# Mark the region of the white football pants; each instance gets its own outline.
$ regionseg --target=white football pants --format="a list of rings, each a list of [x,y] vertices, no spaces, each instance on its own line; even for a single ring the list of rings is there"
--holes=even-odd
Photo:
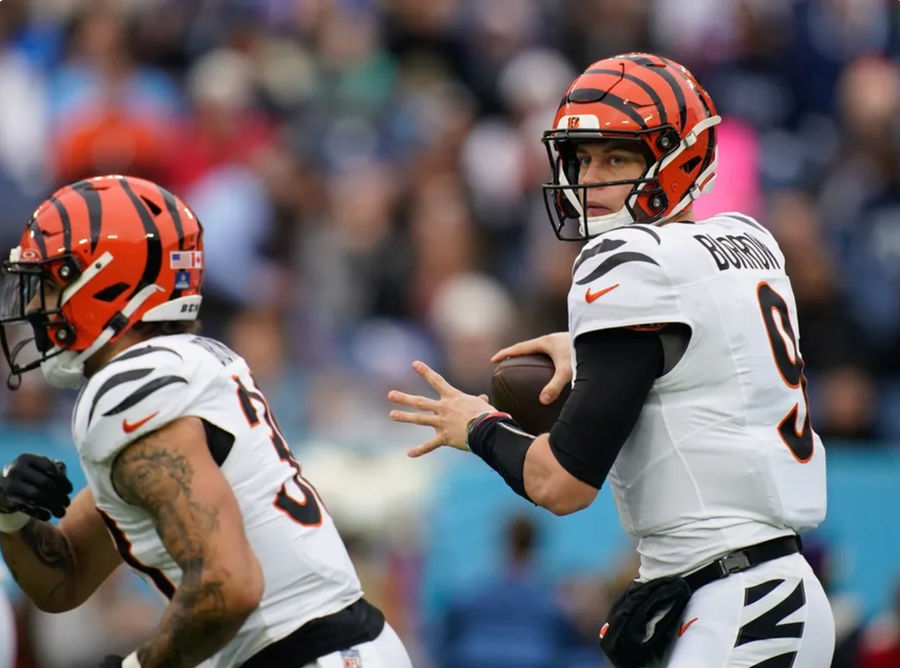
[[[302,668],[412,668],[412,663],[399,637],[389,624],[385,623],[384,629],[376,639],[355,646],[347,650],[338,651],[318,658],[315,662],[308,664]]]
[[[13,668],[16,654],[16,630],[14,616],[12,607],[3,592],[2,588],[0,588],[0,668]]]
[[[770,561],[710,583],[694,593],[686,608],[678,635],[661,665],[670,668],[829,668],[836,640],[832,611],[821,584],[802,555],[793,554]]]

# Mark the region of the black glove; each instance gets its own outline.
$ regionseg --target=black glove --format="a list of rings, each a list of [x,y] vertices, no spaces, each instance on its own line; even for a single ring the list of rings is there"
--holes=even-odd
[[[115,655],[107,655],[100,664],[98,668],[121,668],[123,657]]]
[[[20,511],[41,520],[49,520],[51,515],[59,518],[65,514],[65,508],[70,504],[69,495],[73,490],[72,484],[67,477],[64,463],[41,456],[30,454],[22,454],[6,466],[0,474],[0,512],[9,513]]]

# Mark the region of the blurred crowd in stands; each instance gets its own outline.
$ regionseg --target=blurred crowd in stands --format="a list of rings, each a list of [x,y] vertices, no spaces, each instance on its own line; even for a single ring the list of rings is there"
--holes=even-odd
[[[459,388],[482,393],[490,376],[489,354],[513,340],[565,327],[565,297],[577,245],[558,242],[545,218],[540,186],[550,171],[541,138],[570,79],[592,61],[624,51],[653,50],[687,65],[708,88],[725,120],[720,130],[720,177],[715,192],[697,202],[698,216],[734,209],[755,216],[780,239],[797,299],[814,425],[825,439],[900,445],[900,3],[892,0],[219,0],[4,0],[0,10],[0,247],[12,246],[36,204],[62,183],[101,173],[126,173],[158,180],[194,208],[206,228],[205,333],[223,339],[247,358],[286,432],[297,441],[335,445],[343,453],[399,452],[410,438],[386,420],[385,389],[416,383],[407,363],[416,357],[437,365]],[[0,426],[67,425],[71,398],[52,392],[32,373],[18,393],[0,392]]]

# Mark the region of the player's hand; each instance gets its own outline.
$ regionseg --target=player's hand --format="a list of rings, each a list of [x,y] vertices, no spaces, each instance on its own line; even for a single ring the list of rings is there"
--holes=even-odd
[[[492,356],[491,361],[495,363],[505,358],[538,353],[543,353],[549,356],[553,361],[555,370],[554,375],[541,391],[539,399],[542,404],[548,405],[554,402],[560,395],[564,388],[570,384],[573,377],[571,344],[568,332],[557,332],[517,343],[502,349]]]
[[[470,420],[486,412],[491,412],[495,410],[487,401],[485,395],[477,396],[466,394],[452,386],[440,375],[423,362],[416,361],[412,363],[413,369],[426,380],[439,395],[438,399],[409,394],[395,390],[388,392],[388,400],[400,405],[426,412],[411,412],[394,409],[390,413],[390,418],[395,421],[433,427],[435,434],[431,439],[409,450],[407,454],[411,457],[417,457],[432,451],[443,445],[463,450],[468,450],[466,444],[467,428]]]
[[[99,665],[98,668],[121,668],[124,658],[120,656],[114,655],[107,655]]]
[[[73,490],[72,484],[67,477],[65,466],[62,462],[42,456],[30,454],[22,454],[4,467],[0,476],[0,512],[5,513],[20,511],[40,520],[49,520],[51,515],[59,518],[63,517],[70,502],[69,495]]]

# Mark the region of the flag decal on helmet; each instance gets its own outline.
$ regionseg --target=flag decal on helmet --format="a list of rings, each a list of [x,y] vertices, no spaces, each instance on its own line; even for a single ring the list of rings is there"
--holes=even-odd
[[[195,269],[203,267],[202,251],[172,251],[170,254],[170,269]]]

